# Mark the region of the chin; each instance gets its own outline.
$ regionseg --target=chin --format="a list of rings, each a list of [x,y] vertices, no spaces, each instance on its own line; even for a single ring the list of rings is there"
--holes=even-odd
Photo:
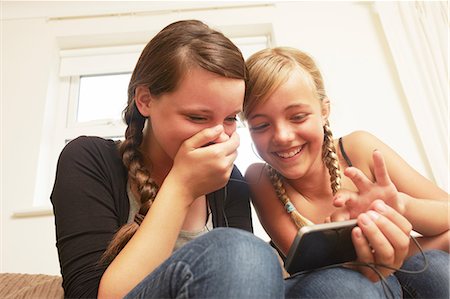
[[[276,166],[272,168],[276,169],[284,178],[291,180],[294,180],[302,177],[304,173],[296,169],[284,169]]]

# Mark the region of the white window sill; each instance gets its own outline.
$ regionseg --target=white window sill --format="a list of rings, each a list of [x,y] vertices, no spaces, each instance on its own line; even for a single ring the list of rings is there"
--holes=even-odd
[[[12,217],[13,218],[27,218],[40,217],[53,216],[53,210],[51,206],[41,206],[37,207],[33,207],[28,209],[24,209],[13,212]]]

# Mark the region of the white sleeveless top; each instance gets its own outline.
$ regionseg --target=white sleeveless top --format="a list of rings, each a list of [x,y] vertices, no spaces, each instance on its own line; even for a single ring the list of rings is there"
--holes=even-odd
[[[190,241],[200,236],[213,229],[212,219],[211,212],[209,205],[207,203],[208,212],[206,225],[201,229],[197,231],[191,231],[181,230],[179,234],[173,251],[177,250]],[[127,223],[131,223],[134,219],[135,214],[138,212],[139,208],[130,187],[129,183],[127,183],[127,192],[129,200],[130,206],[128,219]]]

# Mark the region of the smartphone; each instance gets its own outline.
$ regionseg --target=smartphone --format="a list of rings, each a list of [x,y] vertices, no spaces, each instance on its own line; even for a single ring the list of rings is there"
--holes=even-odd
[[[351,220],[311,225],[300,228],[290,248],[285,261],[285,267],[287,271],[291,275],[295,273],[307,270],[311,270],[330,265],[356,260],[356,255],[351,236],[351,231],[356,225],[356,219]]]

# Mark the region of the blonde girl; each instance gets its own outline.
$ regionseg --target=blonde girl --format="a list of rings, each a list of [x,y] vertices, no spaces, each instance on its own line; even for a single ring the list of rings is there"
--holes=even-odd
[[[261,222],[282,256],[286,254],[299,228],[305,225],[352,218],[358,218],[358,227],[353,230],[352,235],[359,262],[388,265],[394,269],[376,266],[379,273],[395,284],[395,280],[400,281],[405,296],[428,298],[448,297],[448,257],[449,235],[448,211],[449,207],[448,194],[413,169],[395,152],[370,133],[357,131],[337,139],[333,138],[329,122],[330,102],[326,94],[321,74],[312,58],[307,54],[296,49],[279,47],[260,51],[249,58],[247,64],[250,79],[247,85],[243,111],[257,152],[265,162],[252,165],[245,175],[250,184],[251,196]],[[392,270],[397,268],[410,269],[421,268],[420,258],[413,249],[409,249],[409,235],[412,228],[422,234],[421,243],[424,248],[430,264],[427,270],[419,274],[410,275]],[[337,272],[333,277],[347,277],[341,289],[351,288],[358,278],[346,276],[348,269],[332,269]],[[371,281],[380,281],[379,274],[367,267],[358,267],[358,271]],[[291,284],[302,284],[306,278],[300,275],[293,278]],[[352,295],[365,297],[365,290],[358,290]],[[327,271],[320,271],[325,277]]]

